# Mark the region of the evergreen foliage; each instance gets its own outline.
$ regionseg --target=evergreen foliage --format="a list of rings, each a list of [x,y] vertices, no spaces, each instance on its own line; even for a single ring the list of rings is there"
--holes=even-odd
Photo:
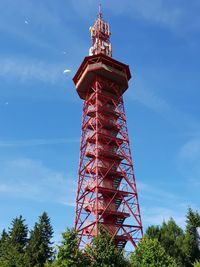
[[[152,226],[147,229],[146,234],[149,238],[156,239],[158,240],[160,244],[165,250],[167,254],[175,259],[178,266],[182,267],[183,266],[187,266],[187,256],[185,252],[183,250],[183,245],[185,240],[185,236],[183,231],[175,222],[172,218],[166,223],[164,221],[161,227],[156,227]]]
[[[133,267],[177,267],[177,265],[174,259],[168,255],[167,254],[164,249],[160,244],[157,239],[153,240],[146,237],[140,242],[140,243],[133,254],[131,256],[131,262]]]
[[[30,234],[30,238],[26,253],[26,255],[27,267],[43,267],[46,261],[47,262],[51,262],[53,259],[54,253],[53,244],[51,240],[53,236],[53,229],[50,222],[50,218],[48,216],[46,212],[44,212],[39,218],[39,222],[35,224],[34,228],[31,232]]]
[[[21,215],[20,217],[13,220],[11,224],[11,228],[9,230],[8,234],[4,231],[2,232],[0,250],[0,266],[3,267],[23,267],[26,265],[25,262],[25,250],[27,245],[28,239],[27,234],[28,236],[28,228],[26,224],[25,226],[24,220]]]
[[[0,267],[129,267],[193,267],[200,267],[200,262],[199,237],[197,234],[197,228],[200,227],[200,214],[188,208],[186,219],[186,229],[183,231],[175,222],[172,218],[167,222],[163,222],[162,226],[149,226],[143,239],[132,254],[129,260],[124,257],[123,252],[118,250],[109,234],[105,231],[103,227],[99,228],[100,234],[96,237],[94,237],[90,245],[86,246],[84,251],[78,248],[79,238],[76,232],[72,229],[68,229],[62,235],[62,240],[60,244],[57,248],[56,258],[52,242],[53,232],[50,219],[45,211],[39,218],[39,220],[29,234],[28,228],[22,216],[16,218],[12,220],[11,225],[8,231],[3,230],[0,236]]]
[[[198,212],[195,212],[190,208],[189,207],[188,212],[186,218],[186,230],[185,237],[184,250],[188,257],[188,265],[186,266],[192,266],[192,262],[193,264],[196,260],[200,260],[200,251],[198,247],[198,242],[196,232],[196,228],[199,227],[200,227],[200,214],[199,216]]]
[[[157,239],[162,247],[163,247],[168,255],[172,257],[176,260],[177,266],[183,267],[189,267],[193,266],[194,261],[200,259],[200,252],[198,247],[197,236],[196,231],[197,227],[200,227],[200,216],[198,212],[194,212],[192,209],[188,209],[187,217],[186,222],[186,228],[185,232],[178,226],[172,218],[167,222],[163,222],[162,227],[154,226],[150,226],[147,230],[145,236],[152,239]]]
[[[6,248],[8,240],[8,235],[5,229],[2,231],[2,232],[0,240],[0,259],[2,259],[5,253]]]

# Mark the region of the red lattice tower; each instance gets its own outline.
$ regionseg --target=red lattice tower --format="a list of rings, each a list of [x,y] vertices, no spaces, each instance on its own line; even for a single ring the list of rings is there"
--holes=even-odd
[[[110,34],[109,25],[103,20],[101,11],[100,11],[93,27],[90,28],[92,39],[92,46],[90,49],[90,56],[86,57],[82,63],[73,79],[80,98],[84,100],[82,123],[82,131],[80,149],[80,156],[78,186],[76,200],[76,210],[75,229],[78,233],[80,237],[80,247],[91,242],[91,238],[98,235],[99,229],[98,225],[102,225],[106,230],[114,239],[115,243],[118,248],[124,248],[128,240],[135,247],[142,236],[142,225],[135,179],[128,135],[125,111],[124,112],[123,94],[128,87],[128,82],[131,77],[130,71],[128,66],[111,58],[112,54],[112,50],[109,38]]]

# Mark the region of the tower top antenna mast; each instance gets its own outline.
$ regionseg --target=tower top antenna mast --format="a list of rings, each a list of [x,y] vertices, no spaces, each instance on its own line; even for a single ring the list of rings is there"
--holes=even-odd
[[[89,50],[89,55],[105,54],[106,55],[110,57],[112,57],[112,46],[110,42],[110,36],[111,34],[109,24],[103,20],[103,16],[102,11],[101,4],[99,4],[99,10],[96,21],[92,27],[90,27],[91,36],[92,42],[92,46]]]
[[[98,18],[102,19],[103,18],[102,9],[101,2],[99,5],[99,9]]]

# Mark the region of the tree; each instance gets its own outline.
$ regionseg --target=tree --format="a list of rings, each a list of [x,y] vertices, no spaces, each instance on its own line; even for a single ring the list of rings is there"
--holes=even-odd
[[[184,248],[183,248],[185,252],[188,256],[190,263],[187,265],[191,267],[193,262],[194,264],[195,260],[200,260],[200,252],[198,246],[196,231],[197,227],[200,227],[200,214],[199,216],[198,212],[195,212],[190,208],[189,207],[188,212],[186,218],[186,234],[185,239]]]
[[[188,257],[187,256],[183,250],[184,240],[185,242],[185,236],[183,231],[175,222],[172,218],[167,222],[169,223],[163,223],[160,229],[160,236],[159,241],[161,245],[165,250],[169,256],[173,257],[176,261],[177,265],[181,267],[183,266],[187,266],[188,261]]]
[[[131,262],[133,267],[176,267],[177,265],[174,259],[168,255],[167,254],[164,249],[160,244],[157,239],[152,240],[146,237],[140,242],[140,243],[134,252],[131,256]]]
[[[0,240],[0,266],[5,266],[5,260],[8,253],[7,251],[8,243],[8,235],[6,231],[5,232],[5,228],[2,232]]]
[[[166,223],[165,221],[161,226],[162,227],[156,226],[150,226],[147,230],[145,236],[149,237],[151,239],[157,239],[160,244],[165,250],[167,254],[175,259],[178,266],[182,267],[183,266],[187,266],[189,261],[188,257],[183,248],[184,246],[185,239],[185,235],[183,231],[175,222],[172,218]]]
[[[92,243],[86,247],[86,254],[90,257],[91,261],[91,267],[111,267],[109,266],[116,267],[127,267],[128,265],[128,261],[124,258],[123,253],[123,252],[118,249],[115,245],[112,238],[110,236],[101,226],[100,230],[100,234],[96,237],[94,237]]]
[[[7,245],[8,239],[8,235],[5,229],[3,229],[0,240],[0,260],[3,256]]]
[[[67,229],[66,232],[62,233],[62,239],[61,244],[62,245],[58,246],[58,250],[57,257],[55,262],[55,266],[62,267],[83,267],[88,266],[89,262],[89,258],[85,254],[84,256],[83,252],[78,249],[78,238],[76,232],[72,229]]]
[[[192,266],[196,267],[200,267],[200,261],[195,261],[194,265]]]
[[[12,246],[18,247],[17,248],[17,250],[21,253],[23,253],[24,252],[27,245],[28,239],[28,229],[27,225],[24,224],[25,220],[24,220],[21,215],[20,217],[13,220],[12,222],[12,226],[9,231],[9,240]]]
[[[24,267],[25,265],[25,257],[24,257],[28,239],[27,237],[28,233],[28,228],[25,224],[23,219],[21,215],[20,217],[13,220],[8,234],[4,231],[3,231],[1,239],[1,247],[0,266],[3,267]]]
[[[161,230],[160,232],[160,228],[159,226],[155,226],[151,225],[153,226],[149,226],[146,231],[145,236],[146,236],[151,239],[156,239],[160,240]]]
[[[43,267],[46,261],[47,262],[51,262],[53,259],[54,254],[54,250],[52,246],[53,244],[51,240],[53,236],[53,230],[50,222],[50,218],[48,216],[46,212],[44,212],[39,218],[39,222],[35,224],[34,229],[31,231],[30,236],[30,240],[27,249],[26,256],[27,266],[32,267]]]

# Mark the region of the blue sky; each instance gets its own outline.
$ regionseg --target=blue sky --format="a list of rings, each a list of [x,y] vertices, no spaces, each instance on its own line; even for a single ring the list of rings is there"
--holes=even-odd
[[[27,0],[1,0],[0,33],[1,37],[0,48],[0,215],[0,230],[7,228],[12,218],[22,214],[31,228],[43,210],[48,212],[55,230],[55,240],[59,239],[60,232],[73,225],[77,172],[79,157],[79,146],[81,123],[82,102],[79,98],[71,79],[91,46],[89,28],[95,20],[99,1],[93,0],[45,0],[41,1]],[[104,17],[110,24],[112,33],[113,57],[129,65],[133,76],[129,88],[124,97],[130,139],[144,227],[153,224],[158,224],[172,216],[178,224],[184,227],[187,208],[199,209],[200,175],[200,107],[199,103],[200,93],[200,19],[199,14],[200,2],[196,0],[191,1],[137,0],[102,0]],[[72,70],[70,73],[62,74],[65,68]]]

